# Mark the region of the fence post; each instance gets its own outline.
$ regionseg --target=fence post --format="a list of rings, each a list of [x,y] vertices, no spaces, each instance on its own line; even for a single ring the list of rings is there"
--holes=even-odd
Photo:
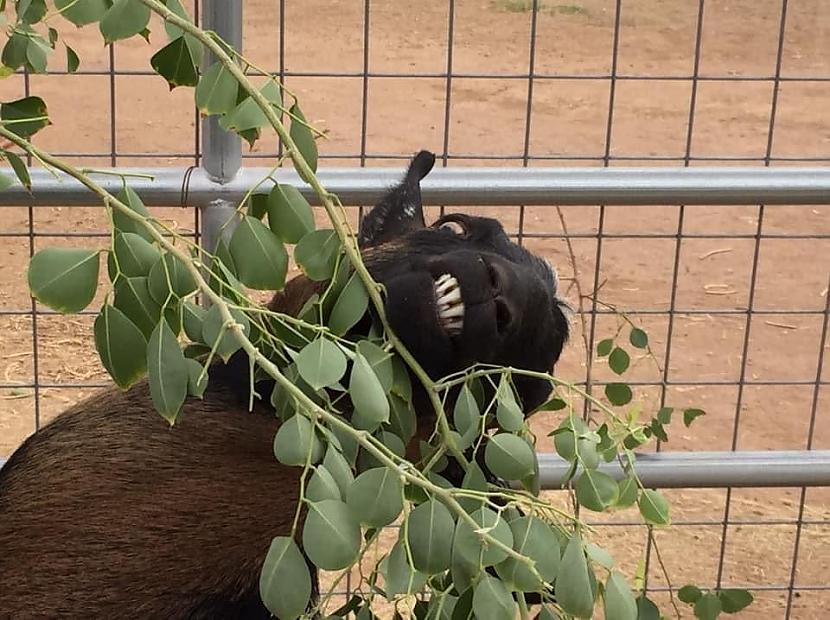
[[[214,115],[206,118],[203,122],[201,166],[210,180],[221,185],[231,182],[241,167],[241,140],[236,134],[222,130],[218,123],[219,117]],[[202,20],[204,29],[214,31],[235,49],[242,49],[243,0],[203,0]],[[202,210],[201,227],[202,247],[212,253],[216,247],[224,225],[224,230],[221,234],[228,240],[236,222],[226,225],[235,214],[235,204],[225,199],[218,198],[210,201]],[[214,61],[213,55],[208,53],[206,57],[206,67]]]

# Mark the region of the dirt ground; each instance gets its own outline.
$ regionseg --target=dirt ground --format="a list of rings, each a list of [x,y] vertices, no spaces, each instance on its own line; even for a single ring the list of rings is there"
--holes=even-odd
[[[709,414],[690,429],[674,423],[666,450],[730,450],[738,410],[737,449],[800,449],[808,446],[813,398],[818,398],[812,448],[830,448],[830,391],[815,385],[830,264],[830,212],[826,206],[747,207],[687,207],[683,215],[675,308],[701,312],[675,315],[668,378],[685,383],[668,388],[668,404],[702,406]],[[531,0],[456,0],[451,68],[456,75],[450,85],[448,144],[452,165],[518,165],[503,159],[523,154],[528,88],[529,42]],[[613,165],[667,164],[648,157],[681,158],[686,154],[698,3],[687,0],[622,0],[617,75],[659,79],[620,79],[616,83],[609,151]],[[759,166],[767,153],[781,0],[710,0],[705,4],[699,73],[707,78],[698,83],[688,155]],[[528,165],[600,165],[606,145],[615,2],[608,0],[583,0],[565,4],[539,0],[535,73],[569,78],[534,80],[529,156],[562,158]],[[190,92],[172,91],[156,76],[115,77],[115,145],[110,139],[109,76],[101,75],[32,77],[31,90],[47,99],[54,124],[37,136],[39,145],[53,151],[89,154],[71,159],[89,166],[107,166],[114,148],[118,165],[188,165],[193,162],[195,122]],[[375,74],[396,72],[440,77],[372,77],[368,79],[366,142],[369,165],[402,165],[385,156],[443,149],[447,84],[447,3],[439,0],[371,2],[369,68]],[[287,85],[301,96],[307,117],[330,131],[322,165],[353,165],[362,145],[363,0],[286,2],[286,70],[307,75],[287,78]],[[789,0],[771,152],[772,165],[828,165],[830,157],[830,5],[824,0]],[[647,329],[661,368],[666,364],[668,314],[635,314],[640,309],[670,310],[679,207],[608,207],[605,212],[600,262],[601,299],[628,312]],[[784,618],[789,580],[797,532],[800,489],[734,490],[724,556],[723,584],[758,587],[755,605],[740,618]],[[0,323],[0,457],[8,456],[35,427],[33,325],[24,274],[29,255],[29,211],[24,207],[0,208]],[[91,343],[91,317],[36,316],[38,376],[37,414],[42,424],[96,387],[65,387],[72,382],[93,386],[107,381]],[[660,552],[674,586],[690,582],[713,585],[718,573],[726,492],[719,490],[668,491],[676,527],[656,534]],[[525,244],[557,264],[569,301],[578,305],[575,275],[583,292],[593,291],[600,207],[527,207],[523,217]],[[830,605],[830,580],[830,492],[807,490],[795,578],[792,619],[824,618]],[[102,238],[67,238],[64,233],[101,234],[104,225],[100,208],[34,208],[35,245],[101,245]],[[245,53],[260,66],[279,68],[278,3],[250,0],[245,3]],[[602,518],[598,531],[629,576],[645,551],[645,531],[629,512]],[[82,58],[82,70],[105,70],[108,65],[97,32],[61,27]],[[149,57],[163,35],[155,24],[152,48],[138,40],[117,45],[115,57],[118,71],[147,70]],[[583,381],[586,373],[581,324],[576,318],[574,337],[556,372],[566,379]],[[747,308],[751,294],[750,277],[759,226],[761,233],[753,308],[773,313],[753,315],[723,313]],[[498,216],[510,232],[519,229],[519,208],[470,210]],[[661,373],[649,359],[637,360],[631,380],[660,381]],[[24,93],[21,76],[0,80],[0,99],[10,100]],[[162,215],[185,231],[195,227],[192,211],[168,209]],[[535,236],[562,233],[560,214],[572,236],[575,266],[562,239]],[[595,340],[615,332],[616,320],[600,315]],[[275,149],[275,138],[267,137],[250,154],[262,159]],[[749,337],[740,409],[736,384],[742,375],[742,350],[748,329]],[[649,583],[661,587],[666,582],[652,554]],[[558,422],[552,414],[535,421],[540,437]],[[653,409],[660,393],[646,387],[637,393]],[[611,372],[600,361],[593,369],[595,379],[609,379]],[[321,72],[350,73],[348,77],[318,77]],[[553,449],[545,437],[541,450]],[[830,380],[827,364],[821,381]]]

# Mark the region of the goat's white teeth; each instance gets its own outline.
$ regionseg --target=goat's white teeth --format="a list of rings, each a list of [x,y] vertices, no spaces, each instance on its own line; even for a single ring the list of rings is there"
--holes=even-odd
[[[437,311],[439,321],[446,332],[453,336],[459,334],[463,330],[464,307],[458,282],[451,274],[443,274],[436,280],[434,285]]]
[[[445,319],[462,318],[464,315],[464,308],[463,304],[457,304],[459,305],[440,307],[439,310],[439,314],[440,318]]]

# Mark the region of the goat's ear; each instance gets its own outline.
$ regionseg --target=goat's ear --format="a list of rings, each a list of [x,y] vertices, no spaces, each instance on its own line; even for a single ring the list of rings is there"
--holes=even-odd
[[[425,227],[420,187],[420,182],[433,168],[435,157],[433,153],[421,150],[412,160],[404,178],[400,184],[390,190],[387,194],[362,220],[358,240],[361,248],[375,246],[391,240],[408,232]]]

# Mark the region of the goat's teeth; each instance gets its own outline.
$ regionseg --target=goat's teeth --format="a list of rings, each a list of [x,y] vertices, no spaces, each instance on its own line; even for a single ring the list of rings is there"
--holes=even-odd
[[[437,281],[435,285],[435,289],[439,296],[444,294],[450,291],[458,288],[458,284],[456,279],[446,274]]]
[[[457,304],[459,305],[452,306],[445,309],[439,309],[439,315],[443,318],[462,318],[464,315],[464,308],[463,304]]]
[[[456,303],[461,302],[461,294],[459,288],[454,288],[440,296],[439,301],[438,299],[439,304],[448,305],[452,305]]]

